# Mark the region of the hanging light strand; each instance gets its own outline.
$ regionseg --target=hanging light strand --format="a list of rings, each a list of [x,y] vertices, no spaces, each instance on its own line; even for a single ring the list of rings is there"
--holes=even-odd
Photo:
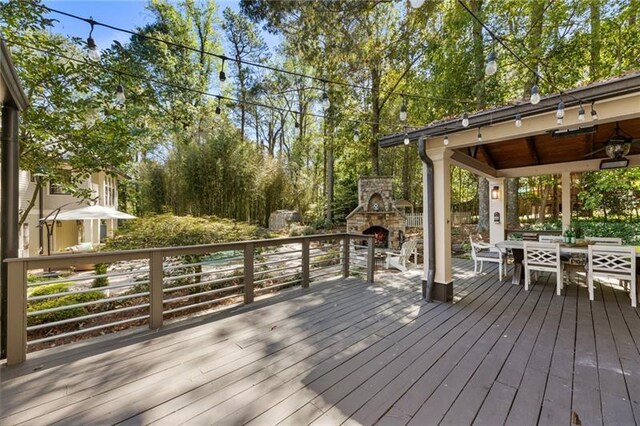
[[[127,34],[135,36],[140,39],[161,43],[173,47],[187,50],[195,53],[209,55],[217,58],[232,61],[244,65],[259,68],[292,76],[350,88],[363,90],[372,91],[372,87],[335,80],[331,80],[311,75],[276,67],[269,65],[226,56],[222,54],[215,53],[166,40],[146,34],[137,32],[80,16],[28,0],[21,0],[24,2],[49,12],[58,14],[91,24]],[[389,94],[396,96],[406,96],[417,99],[446,101],[458,103],[464,105],[473,103],[472,99],[460,99],[402,93],[397,92],[394,90],[385,90],[383,89],[378,92]]]
[[[99,61],[100,57],[100,53],[98,49],[97,45],[93,37],[94,26],[94,22],[92,18],[89,18],[90,30],[89,35],[87,39],[87,43],[88,55],[89,59],[93,61]]]
[[[122,77],[126,77],[142,81],[154,83],[162,86],[172,88],[187,93],[192,93],[228,101],[232,103],[264,108],[285,113],[293,113],[302,114],[298,111],[248,100],[243,100],[204,91],[165,81],[154,77],[145,77],[103,65],[99,63],[89,62],[57,52],[36,47],[30,44],[21,42],[16,38],[9,40],[0,37],[4,41],[11,46],[11,44],[80,64],[84,64]],[[346,118],[343,121],[354,123],[371,125],[376,123],[369,120],[358,120]],[[303,115],[318,118],[327,118],[326,115],[310,112],[305,112]],[[383,124],[379,120],[377,124]],[[393,126],[392,123],[387,125]]]

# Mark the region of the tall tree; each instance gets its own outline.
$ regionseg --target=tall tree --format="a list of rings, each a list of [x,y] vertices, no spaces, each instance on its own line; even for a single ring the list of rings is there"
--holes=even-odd
[[[225,33],[226,40],[233,54],[235,71],[237,80],[237,92],[238,96],[241,101],[239,105],[240,115],[240,131],[242,136],[245,137],[245,131],[247,108],[246,103],[248,94],[252,85],[256,84],[256,79],[259,74],[256,68],[244,65],[239,61],[249,61],[255,63],[261,63],[267,60],[268,56],[268,48],[263,38],[255,27],[253,23],[240,14],[236,13],[229,8],[226,8],[223,13],[224,20],[222,26]]]

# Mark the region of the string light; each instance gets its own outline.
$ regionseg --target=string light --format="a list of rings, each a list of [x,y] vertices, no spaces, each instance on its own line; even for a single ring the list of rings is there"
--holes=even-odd
[[[591,119],[595,121],[596,119],[597,121],[599,117],[594,107],[595,102],[592,102],[591,107]]]
[[[358,129],[355,129],[354,132],[353,136],[353,140],[354,142],[358,142],[360,137],[360,134]]]
[[[480,129],[481,128],[478,128],[477,139],[478,142],[482,142],[483,140],[482,135]]]
[[[30,44],[19,42],[17,38],[13,38],[10,43],[18,46],[72,62],[80,64],[87,64],[93,67],[115,74],[126,76],[135,79],[148,81],[159,85],[189,93],[229,100],[231,102],[256,107],[264,108],[285,113],[297,113],[303,115],[296,111],[275,106],[247,100],[243,100],[224,96],[217,94],[188,87],[151,77],[145,77],[92,62],[88,63],[71,56],[49,50],[36,47]],[[358,120],[345,118],[344,121],[353,123],[369,125],[375,122],[368,120]],[[304,115],[317,118],[327,118],[326,115],[310,112],[306,112]]]
[[[563,124],[563,120],[565,113],[565,107],[564,103],[561,99],[557,107],[556,115],[557,121],[557,125],[561,125]]]
[[[522,117],[520,113],[518,112],[515,117],[515,127],[520,128],[522,125]]]
[[[540,102],[541,98],[539,93],[539,89],[537,84],[531,87],[531,94],[530,101],[532,105],[536,105]]]
[[[221,97],[219,96],[217,97],[218,101],[215,111],[215,114],[220,115],[221,113]]]
[[[497,55],[494,49],[489,54],[487,58],[487,63],[485,69],[485,75],[488,77],[493,76],[497,71],[497,67],[498,67],[496,59],[497,59]]]
[[[399,117],[401,122],[405,122],[407,119],[407,102],[406,97],[403,96],[402,101],[402,105],[401,105]]]
[[[306,79],[328,83],[351,88],[372,91],[372,87],[335,80],[328,80],[324,78],[275,67],[267,64],[248,61],[237,58],[231,58],[224,55],[181,44],[142,33],[137,32],[77,15],[44,5],[31,0],[22,0],[25,2],[52,13],[58,14],[94,25],[98,26],[102,26],[109,29],[134,36],[138,38],[159,43],[193,52],[199,54],[203,54],[222,59],[233,61],[239,64],[259,68]],[[464,104],[473,102],[468,99],[457,99],[434,96],[424,96],[413,94],[402,94],[398,93],[393,90],[380,90],[380,93],[388,93],[397,96],[407,96],[418,99],[449,101]],[[425,0],[415,0],[420,6],[424,4]]]
[[[90,16],[89,21],[91,27],[88,39],[87,40],[88,56],[90,60],[95,61],[99,61],[100,57],[100,53],[94,40],[92,35],[94,28],[93,20]]]
[[[462,126],[466,128],[467,127],[469,126],[469,117],[467,112],[466,111],[463,115],[461,123]]]
[[[226,80],[226,75],[224,71],[224,66],[226,57],[224,57],[222,58],[221,69],[219,73],[219,79],[222,83],[223,82]]]
[[[126,97],[124,92],[124,88],[122,84],[118,84],[116,88],[115,100],[116,104],[121,105],[125,103]]]
[[[578,121],[580,122],[584,122],[585,120],[585,111],[581,102],[580,105],[578,112]]]
[[[406,131],[405,130],[404,137],[404,145],[406,146],[410,144],[410,140],[408,135]]]
[[[330,108],[330,99],[326,89],[326,82],[324,82],[323,87],[323,92],[321,101],[323,110],[326,111]]]
[[[449,140],[448,135],[445,135],[443,141],[444,145],[447,146],[449,144]]]

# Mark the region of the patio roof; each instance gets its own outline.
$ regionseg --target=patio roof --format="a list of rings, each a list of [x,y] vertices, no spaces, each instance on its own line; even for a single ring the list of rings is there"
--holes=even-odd
[[[470,125],[466,128],[461,126],[460,117],[442,120],[408,132],[410,139],[427,138],[426,151],[444,146],[443,139],[446,134],[449,142],[447,148],[452,151],[452,162],[487,177],[508,177],[561,172],[569,168],[573,171],[598,170],[601,159],[607,158],[603,150],[599,151],[614,134],[618,124],[622,134],[640,139],[640,71],[625,76],[593,84],[543,98],[538,105],[523,102],[482,111],[469,116]],[[403,144],[404,134],[393,134],[381,138],[379,143],[382,148]],[[633,144],[628,157],[631,165],[640,165],[640,144]],[[556,125],[555,112],[561,98],[565,104],[565,116],[563,125]],[[588,117],[582,122],[578,121],[577,113],[581,101]],[[520,129],[513,124],[516,113],[521,113],[523,123]],[[592,120],[590,115],[592,101],[600,119]],[[478,131],[482,133],[482,142],[478,141]]]
[[[0,104],[5,105],[11,105],[16,107],[20,110],[24,110],[28,105],[28,101],[20,83],[8,49],[3,40],[0,40]]]

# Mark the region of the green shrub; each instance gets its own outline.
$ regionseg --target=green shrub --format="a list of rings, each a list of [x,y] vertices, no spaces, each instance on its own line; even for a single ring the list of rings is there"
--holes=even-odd
[[[313,235],[315,231],[314,227],[308,226],[292,226],[289,231],[289,236],[292,237],[309,235]]]
[[[92,288],[106,287],[109,283],[109,277],[98,277],[94,279],[92,284]],[[95,264],[94,270],[96,275],[103,275],[107,273],[107,264],[101,263],[97,263],[99,264]]]
[[[28,305],[27,312],[33,312],[58,307],[71,305],[103,299],[105,296],[103,292],[97,291],[86,292],[88,293],[73,294],[30,303]],[[82,316],[88,313],[87,307],[77,307],[29,317],[27,322],[29,326],[62,320]]]
[[[70,283],[57,283],[55,284],[43,285],[32,288],[28,290],[28,296],[31,297],[41,296],[55,294],[64,292],[68,291],[68,287],[70,286]]]
[[[123,250],[158,247],[197,245],[257,239],[267,236],[264,230],[253,225],[215,217],[204,217],[176,216],[169,214],[164,214],[141,218],[129,221],[116,231],[116,235],[111,239],[107,239],[106,246],[107,250]]]

